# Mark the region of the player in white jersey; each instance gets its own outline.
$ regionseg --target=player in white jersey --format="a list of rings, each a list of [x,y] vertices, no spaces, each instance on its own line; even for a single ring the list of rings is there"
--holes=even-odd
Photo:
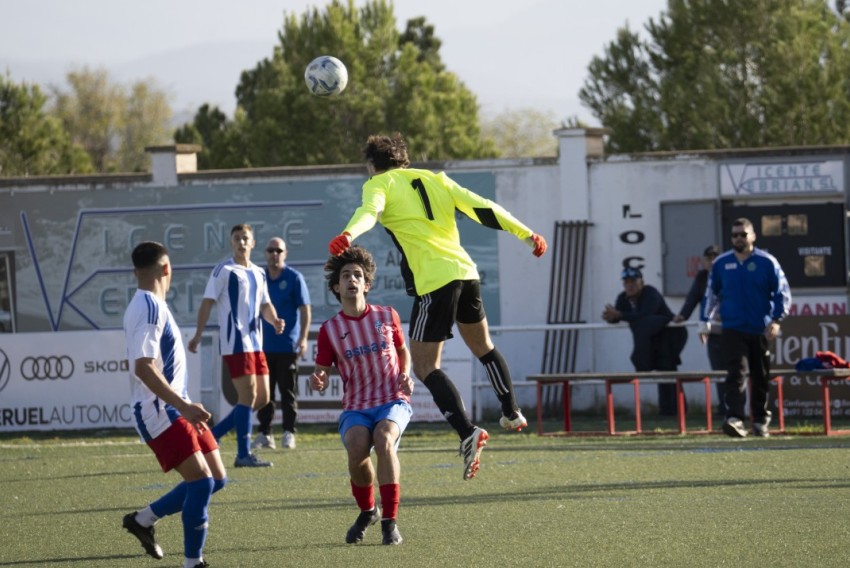
[[[169,492],[143,509],[126,515],[123,520],[123,527],[136,537],[150,556],[161,560],[163,552],[155,537],[154,524],[161,518],[181,511],[184,530],[184,568],[204,568],[210,565],[203,560],[202,553],[207,534],[208,506],[211,495],[226,485],[226,473],[215,439],[205,425],[210,416],[201,404],[191,402],[187,394],[187,376],[186,357],[180,331],[165,301],[170,284],[172,271],[166,248],[161,243],[143,242],[133,249],[132,257],[138,288],[123,316],[127,355],[131,371],[131,402],[136,430],[155,454],[164,472],[174,469],[185,479]]]
[[[367,528],[382,518],[382,542],[386,545],[401,544],[402,538],[397,527],[397,517],[400,498],[400,466],[396,450],[401,437],[412,415],[410,400],[414,383],[409,375],[410,359],[398,315],[393,308],[367,304],[366,296],[374,279],[376,268],[372,255],[359,246],[353,246],[339,256],[331,256],[325,266],[328,287],[341,303],[342,311],[321,325],[317,341],[316,369],[311,378],[311,388],[320,391],[327,389],[332,365],[337,366],[343,385],[343,411],[339,420],[339,431],[348,455],[348,464],[352,493],[361,512],[346,534],[346,543],[361,543]],[[373,483],[377,476],[383,514],[375,503]],[[377,457],[377,475],[369,455],[373,446]]]
[[[232,258],[214,268],[208,281],[202,302],[198,310],[197,329],[189,344],[189,350],[196,353],[213,306],[217,304],[221,355],[228,367],[238,399],[230,414],[216,423],[212,431],[217,440],[235,427],[237,435],[237,455],[234,467],[269,467],[272,463],[261,459],[250,451],[250,444],[253,410],[261,408],[269,402],[269,371],[262,349],[262,332],[261,317],[275,328],[277,334],[283,333],[285,321],[279,318],[268,294],[264,270],[250,261],[250,254],[255,244],[252,226],[238,223],[231,230]]]

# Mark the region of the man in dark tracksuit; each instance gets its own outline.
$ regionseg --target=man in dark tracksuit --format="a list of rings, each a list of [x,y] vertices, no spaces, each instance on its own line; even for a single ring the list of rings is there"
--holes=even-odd
[[[709,322],[706,312],[706,292],[709,274],[713,261],[720,253],[719,247],[715,245],[710,245],[704,251],[702,258],[702,267],[695,277],[687,296],[679,312],[673,319],[673,323],[679,323],[687,320],[691,315],[697,306],[699,306],[699,320],[710,325],[705,327],[708,333],[701,333],[700,338],[707,348],[707,353],[711,369],[717,371],[726,369],[722,349],[719,320]],[[719,381],[716,385],[718,397],[718,412],[725,416],[726,412],[725,399],[725,384]],[[717,329],[716,334],[711,328]]]
[[[676,370],[681,361],[679,356],[687,340],[687,330],[683,327],[667,327],[674,316],[661,294],[656,288],[644,284],[641,271],[635,268],[625,268],[621,275],[624,291],[619,294],[614,306],[607,305],[601,317],[610,323],[627,322],[632,332],[634,344],[631,359],[636,371],[641,372],[657,370]],[[675,384],[658,384],[659,414],[673,416],[677,414]]]
[[[771,414],[768,410],[770,342],[777,336],[781,320],[788,315],[791,302],[790,288],[782,268],[772,255],[754,246],[756,237],[752,223],[747,218],[739,218],[733,222],[731,235],[734,248],[718,256],[712,267],[706,292],[707,300],[706,311],[710,319],[718,308],[723,327],[722,334],[722,347],[727,369],[726,390],[727,415],[722,430],[731,437],[744,437],[748,434],[743,421],[746,416],[746,382],[743,365],[748,364],[752,388],[751,397],[752,430],[755,435],[765,437],[769,435],[768,430]]]

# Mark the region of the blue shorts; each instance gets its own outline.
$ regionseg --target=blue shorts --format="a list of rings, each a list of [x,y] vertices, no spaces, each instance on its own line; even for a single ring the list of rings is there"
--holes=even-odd
[[[352,426],[362,426],[373,432],[378,423],[384,420],[389,420],[397,424],[399,431],[399,441],[410,421],[412,414],[412,407],[405,400],[395,400],[380,406],[359,410],[347,410],[342,412],[339,419],[339,431],[343,444],[345,444],[345,434]]]

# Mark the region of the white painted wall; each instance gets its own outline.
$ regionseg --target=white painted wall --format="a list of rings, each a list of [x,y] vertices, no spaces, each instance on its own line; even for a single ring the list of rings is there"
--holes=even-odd
[[[645,283],[662,291],[661,203],[667,201],[704,200],[717,197],[716,165],[703,159],[682,159],[677,160],[602,161],[593,163],[590,169],[590,212],[594,227],[591,233],[591,248],[594,252],[594,259],[589,266],[589,299],[593,321],[601,321],[600,314],[605,304],[612,303],[622,290],[620,275],[625,258],[634,257],[634,265],[641,266]],[[628,332],[595,331],[593,335],[591,368],[597,371],[620,371],[630,369],[631,338]],[[682,369],[695,370],[705,368],[706,362],[704,351],[692,332],[684,355]],[[681,305],[683,298],[668,298],[668,303],[675,313]],[[620,237],[629,231],[629,241],[624,242]],[[643,241],[634,243],[640,233],[645,237]]]

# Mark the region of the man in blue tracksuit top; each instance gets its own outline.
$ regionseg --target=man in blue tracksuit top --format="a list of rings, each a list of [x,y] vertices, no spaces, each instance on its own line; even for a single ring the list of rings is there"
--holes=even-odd
[[[775,257],[754,246],[756,237],[751,220],[740,218],[733,221],[731,237],[733,249],[720,255],[713,263],[706,292],[707,303],[706,311],[710,318],[718,308],[722,325],[722,349],[727,368],[726,391],[727,416],[722,429],[728,436],[745,437],[747,433],[743,420],[746,416],[746,380],[743,372],[744,362],[748,363],[752,389],[751,398],[752,428],[754,435],[766,437],[771,416],[768,407],[770,342],[777,336],[781,320],[788,315],[791,302],[791,293],[785,274]]]

